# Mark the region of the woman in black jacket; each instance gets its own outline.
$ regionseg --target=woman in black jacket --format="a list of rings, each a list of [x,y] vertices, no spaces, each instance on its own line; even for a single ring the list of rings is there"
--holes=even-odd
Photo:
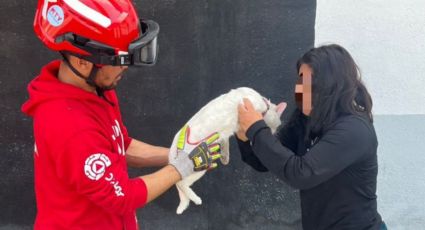
[[[340,229],[386,229],[377,210],[376,189],[378,167],[377,160],[377,139],[373,125],[371,97],[361,80],[358,68],[351,56],[344,48],[338,45],[329,45],[311,49],[296,63],[299,77],[295,89],[295,96],[298,106],[288,123],[273,135],[262,119],[262,115],[254,110],[249,100],[245,99],[244,104],[239,107],[239,123],[241,128],[237,135],[242,156],[242,160],[260,172],[270,171],[291,186],[300,190],[303,230]]]

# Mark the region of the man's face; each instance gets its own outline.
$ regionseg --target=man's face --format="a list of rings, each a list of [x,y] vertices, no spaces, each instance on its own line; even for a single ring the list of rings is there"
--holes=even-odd
[[[309,116],[311,112],[312,108],[312,70],[309,66],[305,64],[301,64],[298,75],[299,75],[299,77],[296,84],[295,91],[295,96],[296,102],[298,106],[302,111],[304,115]]]
[[[123,73],[129,68],[126,66],[115,66],[105,65],[100,68],[97,73],[95,80],[96,84],[100,87],[107,90],[116,88],[118,82],[122,77]]]

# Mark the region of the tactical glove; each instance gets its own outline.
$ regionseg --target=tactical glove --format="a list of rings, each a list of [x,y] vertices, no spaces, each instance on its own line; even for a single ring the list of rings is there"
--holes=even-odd
[[[200,171],[210,169],[217,167],[217,163],[214,162],[221,157],[220,150],[220,144],[216,143],[219,138],[219,134],[216,132],[212,134],[198,142],[194,143],[189,141],[190,133],[190,128],[187,124],[179,131],[177,145],[177,149],[170,149],[169,159],[169,163],[175,167],[180,174],[183,179],[191,174],[195,171]]]

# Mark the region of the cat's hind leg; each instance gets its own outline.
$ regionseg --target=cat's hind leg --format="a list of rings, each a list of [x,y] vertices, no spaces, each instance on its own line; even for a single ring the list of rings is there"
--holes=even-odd
[[[176,184],[176,188],[177,188],[180,200],[180,202],[177,208],[176,212],[177,214],[181,214],[188,208],[190,200],[189,199],[180,187],[182,186],[182,181],[181,181]]]

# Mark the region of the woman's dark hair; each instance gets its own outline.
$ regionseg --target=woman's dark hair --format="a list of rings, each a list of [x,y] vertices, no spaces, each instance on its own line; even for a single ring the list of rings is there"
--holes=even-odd
[[[361,79],[360,70],[347,50],[337,44],[332,44],[311,49],[300,58],[297,63],[297,74],[302,64],[308,65],[312,70],[312,110],[306,124],[306,139],[310,139],[321,135],[328,130],[339,116],[351,114],[366,115],[372,123],[373,122],[372,109],[372,99]],[[293,114],[293,119],[297,119],[302,114],[299,109]]]

